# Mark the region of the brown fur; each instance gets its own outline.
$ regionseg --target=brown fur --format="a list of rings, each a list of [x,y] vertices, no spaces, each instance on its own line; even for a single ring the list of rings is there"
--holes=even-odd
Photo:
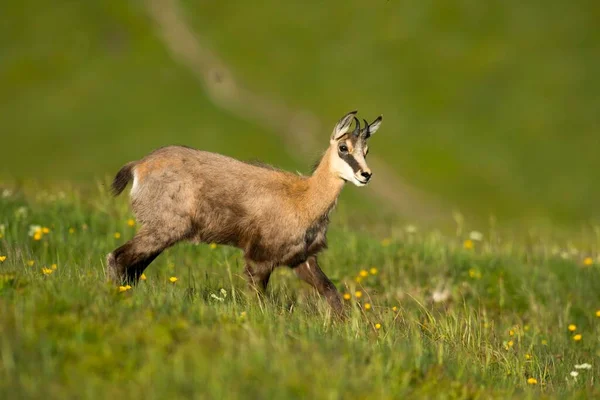
[[[115,195],[123,190],[129,180],[134,179],[131,197],[133,210],[142,228],[134,238],[108,255],[107,261],[109,278],[116,282],[136,282],[143,271],[163,250],[182,240],[235,246],[243,250],[246,263],[245,271],[251,284],[258,289],[265,290],[273,268],[284,265],[294,268],[299,276],[312,285],[325,296],[336,311],[342,311],[338,292],[318,266],[316,254],[326,247],[326,235],[330,213],[345,182],[335,174],[330,164],[337,155],[336,145],[333,141],[311,176],[301,176],[269,167],[243,162],[221,155],[178,146],[172,146],[158,149],[140,160],[128,164],[119,171],[113,183]]]

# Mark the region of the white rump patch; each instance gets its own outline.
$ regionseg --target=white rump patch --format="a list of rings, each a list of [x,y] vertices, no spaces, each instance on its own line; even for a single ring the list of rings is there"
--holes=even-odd
[[[134,168],[133,175],[133,182],[130,193],[130,196],[133,197],[135,196],[139,189],[139,185],[136,173]]]

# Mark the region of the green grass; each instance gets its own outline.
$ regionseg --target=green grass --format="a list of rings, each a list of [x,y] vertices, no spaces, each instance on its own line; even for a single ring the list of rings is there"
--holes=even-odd
[[[345,209],[335,215],[330,234],[330,248],[320,258],[322,266],[343,293],[353,294],[346,304],[350,318],[342,323],[332,318],[325,302],[284,268],[272,278],[269,297],[261,300],[245,288],[239,251],[229,248],[181,244],[165,252],[146,272],[147,279],[124,293],[104,282],[104,255],[131,237],[136,229],[126,223],[130,216],[125,199],[112,199],[102,190],[90,193],[31,190],[0,195],[0,256],[7,257],[0,265],[0,398],[253,398],[539,398],[591,398],[600,396],[597,384],[600,331],[599,305],[600,273],[597,261],[600,239],[590,231],[564,242],[532,231],[517,241],[510,233],[485,230],[483,240],[466,250],[467,227],[460,225],[455,236],[431,232],[409,233],[395,222],[351,227],[351,214]],[[39,241],[28,235],[31,224],[49,228]],[[569,375],[575,364],[592,363],[592,370],[580,370],[576,381]],[[576,342],[567,325],[575,324],[583,340]],[[433,302],[433,294],[447,290],[447,300]],[[358,284],[355,278],[373,267],[377,268]],[[594,262],[589,267],[583,262],[588,255]],[[527,384],[527,378],[536,378],[537,385]],[[171,275],[179,278],[175,284],[168,282]],[[45,275],[41,268],[49,268],[52,273]]]

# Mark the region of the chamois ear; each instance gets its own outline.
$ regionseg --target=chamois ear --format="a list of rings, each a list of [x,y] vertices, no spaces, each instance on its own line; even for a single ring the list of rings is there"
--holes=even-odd
[[[368,127],[364,129],[366,130],[365,139],[367,139],[374,133],[378,130],[381,125],[382,119],[382,115],[380,115],[377,119],[370,124],[369,123]]]
[[[337,140],[339,139],[348,132],[357,111],[353,111],[343,116],[336,125],[331,136],[331,140]]]

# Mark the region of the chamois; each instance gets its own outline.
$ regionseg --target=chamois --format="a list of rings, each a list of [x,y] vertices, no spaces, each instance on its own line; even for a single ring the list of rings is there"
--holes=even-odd
[[[180,146],[170,146],[157,149],[140,160],[128,163],[119,170],[112,184],[112,191],[115,196],[121,193],[132,179],[131,202],[133,211],[141,227],[132,239],[107,255],[107,278],[115,283],[136,283],[147,266],[164,250],[182,240],[235,246],[243,251],[245,262],[245,273],[251,286],[261,291],[266,289],[272,271],[279,266],[290,266],[301,279],[313,286],[328,302],[335,312],[341,313],[343,307],[337,290],[318,265],[317,253],[326,247],[326,234],[330,215],[345,182],[351,182],[358,186],[365,186],[373,176],[365,160],[368,150],[367,140],[380,126],[382,119],[381,115],[372,123],[361,126],[354,111],[344,116],[334,127],[329,146],[311,176],[302,176],[263,165],[247,163],[222,155]],[[349,131],[354,120],[355,128]]]

